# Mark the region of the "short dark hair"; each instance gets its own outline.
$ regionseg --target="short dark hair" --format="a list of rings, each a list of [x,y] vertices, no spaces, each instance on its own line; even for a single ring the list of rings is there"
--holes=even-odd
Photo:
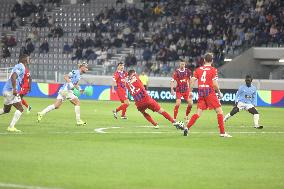
[[[125,64],[123,62],[119,62],[117,65],[117,66]]]
[[[134,71],[136,70],[132,69],[128,71],[128,76],[132,75],[132,74],[136,72]]]
[[[211,53],[206,53],[204,57],[205,62],[209,62],[207,63],[213,62],[213,54]]]
[[[252,76],[250,75],[246,75],[245,79],[249,79],[253,80]]]
[[[19,61],[20,62],[22,63],[24,59],[25,59],[30,56],[26,54],[22,54],[21,56],[20,54]]]

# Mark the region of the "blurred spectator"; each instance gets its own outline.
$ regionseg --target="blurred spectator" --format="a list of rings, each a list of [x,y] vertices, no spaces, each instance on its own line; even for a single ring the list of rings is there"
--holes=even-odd
[[[132,53],[128,55],[125,59],[125,66],[128,67],[129,67],[137,65],[137,60],[134,54]]]
[[[91,47],[89,48],[85,51],[84,59],[87,59],[88,61],[91,60],[95,60],[97,58],[97,54],[95,54],[95,53],[92,49]]]
[[[77,60],[75,59],[79,60],[83,58],[83,51],[80,47],[76,50],[75,55],[76,56],[72,57],[72,60]]]
[[[3,58],[7,58],[11,56],[11,54],[7,46],[5,44],[2,48],[2,56]]]
[[[63,47],[63,53],[69,54],[72,53],[72,49],[70,45],[66,42],[65,43]]]
[[[30,55],[34,50],[35,49],[34,45],[30,39],[28,39],[26,45],[26,51],[27,53],[26,54]]]
[[[79,32],[87,32],[88,30],[87,31],[87,26],[85,22],[82,22],[80,26]]]
[[[148,89],[148,85],[149,79],[145,72],[143,71],[139,76],[140,79],[143,84],[143,85],[146,90]]]
[[[39,49],[39,53],[48,53],[49,51],[49,44],[47,40],[43,40],[45,41],[40,45]]]
[[[6,47],[13,47],[17,45],[17,42],[15,37],[14,36],[10,36],[10,38],[8,40],[6,45],[8,46]]]

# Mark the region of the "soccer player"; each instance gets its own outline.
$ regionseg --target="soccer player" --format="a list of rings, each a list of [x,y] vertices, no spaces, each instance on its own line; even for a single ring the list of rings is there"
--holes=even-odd
[[[177,122],[163,109],[160,106],[156,101],[149,96],[143,85],[143,84],[136,73],[135,70],[129,70],[128,74],[127,87],[131,94],[134,99],[136,107],[151,124],[154,125],[154,128],[158,129],[159,127],[158,123],[153,120],[152,117],[145,111],[148,109],[152,110],[153,112],[157,112],[162,115],[168,120],[178,129],[183,129],[182,122]]]
[[[27,113],[30,113],[31,109],[31,106],[29,106],[25,99],[23,97],[28,94],[31,90],[31,86],[32,80],[29,69],[27,68],[29,67],[25,67],[25,72],[24,77],[20,86],[20,90],[19,94],[21,98],[22,105],[24,105],[27,109]]]
[[[76,97],[73,91],[75,88],[81,92],[79,93],[83,93],[83,91],[78,84],[81,78],[81,75],[87,72],[88,70],[88,64],[85,62],[78,64],[78,70],[73,70],[68,74],[64,75],[65,84],[59,90],[57,98],[54,104],[50,105],[40,112],[38,112],[37,117],[37,121],[40,122],[45,114],[55,109],[58,109],[66,99],[68,100],[74,105],[76,118],[77,126],[85,126],[87,122],[82,121],[80,117],[80,102],[77,96]]]
[[[14,106],[16,109],[15,113],[9,126],[6,131],[13,132],[21,132],[21,131],[15,128],[15,124],[17,123],[21,116],[23,111],[24,111],[21,103],[21,99],[17,91],[18,86],[20,85],[23,79],[25,72],[25,68],[30,62],[30,57],[25,54],[20,57],[19,62],[19,63],[14,66],[8,80],[5,84],[3,88],[4,106],[0,111],[0,115],[5,114],[10,112],[12,106]]]
[[[181,60],[179,65],[179,69],[176,69],[173,74],[170,85],[171,89],[171,94],[174,95],[174,84],[175,80],[177,84],[176,87],[176,103],[174,109],[174,120],[176,120],[178,113],[179,107],[181,103],[181,98],[183,97],[186,102],[187,100],[188,105],[186,111],[185,121],[186,120],[188,120],[188,116],[191,110],[193,102],[192,99],[192,94],[189,89],[189,84],[191,76],[191,71],[187,68],[185,67],[186,65],[185,61]]]
[[[209,53],[208,52],[205,56],[205,62],[204,66],[202,66],[196,69],[192,78],[191,77],[191,81],[190,88],[192,89],[196,80],[198,80],[198,94],[197,111],[191,118],[187,126],[188,127],[184,129],[184,136],[188,136],[189,129],[193,126],[196,121],[201,115],[203,111],[209,108],[209,109],[213,109],[216,111],[220,134],[221,137],[230,137],[232,136],[226,133],[225,132],[223,118],[223,113],[221,105],[219,100],[216,94],[216,92],[218,93],[220,98],[222,98],[223,94],[221,92],[217,81],[218,77],[216,68],[212,67],[213,59],[213,54]]]
[[[255,107],[256,105],[256,99],[257,91],[256,87],[252,85],[252,76],[248,75],[247,75],[245,79],[245,85],[241,85],[238,90],[236,95],[235,104],[236,104],[230,113],[229,113],[225,116],[224,121],[225,122],[232,116],[239,112],[239,110],[246,110],[253,115],[254,124],[254,128],[258,129],[262,129],[264,127],[259,125],[259,114]]]
[[[117,113],[120,111],[122,111],[121,115],[121,119],[127,119],[126,114],[127,109],[130,103],[126,92],[126,81],[127,73],[124,69],[124,64],[121,62],[119,62],[117,68],[117,72],[116,70],[113,76],[112,89],[113,94],[114,93],[118,93],[117,94],[121,102],[121,104],[117,109],[113,110],[113,114],[115,119],[117,119],[118,118]],[[117,86],[117,90],[115,91],[114,87],[115,85]]]

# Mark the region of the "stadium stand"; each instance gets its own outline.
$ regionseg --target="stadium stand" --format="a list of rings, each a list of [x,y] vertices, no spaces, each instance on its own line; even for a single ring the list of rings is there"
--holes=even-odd
[[[55,0],[45,0],[39,1],[31,0],[24,6],[16,4],[16,0],[2,0],[5,2],[3,8],[1,5],[0,30],[2,38],[6,36],[14,36],[17,42],[17,46],[7,47],[2,55],[11,55],[1,59],[1,67],[9,67],[15,63],[20,53],[25,52],[28,46],[33,50],[32,54],[34,64],[30,67],[35,78],[47,80],[54,80],[55,72],[65,72],[74,68],[79,60],[87,60],[93,71],[93,74],[102,75],[112,74],[118,61],[125,61],[127,66],[131,67],[135,66],[138,71],[146,70],[150,76],[169,76],[175,67],[177,62],[181,58],[189,61],[189,67],[193,69],[203,63],[202,55],[207,51],[212,51],[215,55],[215,67],[223,66],[225,57],[234,58],[252,46],[273,47],[283,47],[284,39],[284,26],[282,17],[284,16],[284,3],[279,0],[246,0],[242,1],[232,0],[173,0],[139,1],[99,0],[79,1],[74,4],[67,1]],[[49,47],[48,53],[39,48],[45,39]],[[72,47],[67,53],[62,51],[65,45]],[[25,12],[23,7],[31,11]]]

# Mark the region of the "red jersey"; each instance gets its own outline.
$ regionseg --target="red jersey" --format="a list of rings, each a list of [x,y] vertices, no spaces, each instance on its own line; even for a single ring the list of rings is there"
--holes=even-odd
[[[213,80],[217,80],[218,78],[217,69],[211,66],[202,66],[198,68],[197,68],[194,73],[193,78],[196,78],[198,81],[198,91],[199,97],[205,97],[214,94],[215,96],[215,91],[213,85]]]
[[[125,71],[119,72],[121,71],[115,71],[114,75],[113,76],[113,80],[116,82],[118,90],[124,89],[125,91],[126,87],[125,85],[126,83],[127,72]]]
[[[22,88],[26,88],[29,89],[30,87],[30,72],[28,68],[26,66],[25,71],[25,73],[20,87]]]
[[[172,81],[174,81],[174,79],[177,83],[176,88],[176,92],[183,93],[185,93],[189,91],[189,81],[191,77],[191,71],[189,69],[185,68],[184,70],[180,70],[180,69],[175,70],[174,74],[173,72]]]
[[[127,88],[131,95],[134,99],[136,106],[137,106],[141,105],[151,99],[151,97],[150,97],[145,89],[143,84],[139,78],[140,77],[136,74],[132,77],[131,81],[127,81]]]

